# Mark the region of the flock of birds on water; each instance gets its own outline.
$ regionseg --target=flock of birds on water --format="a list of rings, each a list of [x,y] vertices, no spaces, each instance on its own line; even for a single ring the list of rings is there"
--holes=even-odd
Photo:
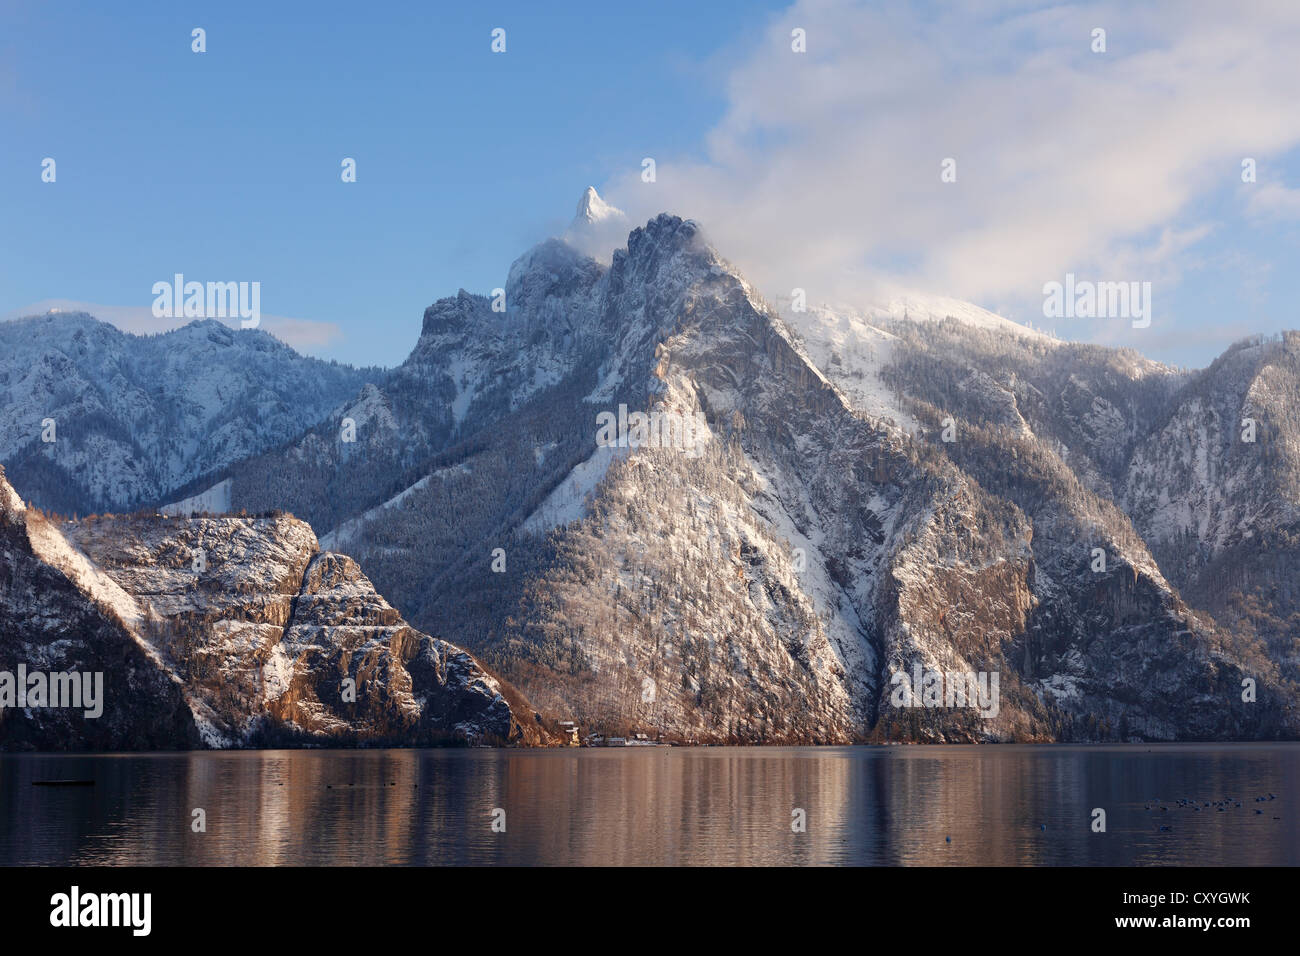
[[[1174,805],[1179,808],[1192,810],[1198,812],[1215,808],[1217,812],[1225,812],[1229,810],[1242,808],[1242,803],[1234,797],[1229,796],[1222,800],[1201,802],[1190,798],[1181,798],[1175,801]],[[1146,812],[1168,812],[1170,808],[1164,804],[1157,798],[1146,803],[1145,808]],[[1256,797],[1254,803],[1266,803],[1277,799],[1275,794],[1271,793]],[[1171,832],[1173,828],[1169,825],[1162,824],[1158,826],[1160,832]],[[1263,815],[1265,811],[1257,807],[1254,812],[1258,815]],[[1281,820],[1280,816],[1274,815],[1272,820]]]
[[[1213,807],[1219,812],[1225,812],[1230,809],[1242,808],[1242,803],[1231,796],[1222,800],[1201,802],[1191,798],[1181,798],[1175,801],[1174,806],[1199,812]],[[1159,798],[1145,804],[1145,811],[1169,812],[1170,807],[1162,804]],[[1272,792],[1255,798],[1255,803],[1265,803],[1278,799]],[[1158,826],[1160,832],[1172,832],[1172,826],[1162,824]],[[1265,811],[1256,807],[1255,815],[1263,815]],[[952,843],[952,836],[945,836],[945,843]],[[1047,824],[1040,824],[1040,830],[1047,831]],[[1272,820],[1280,820],[1281,816],[1273,815]]]

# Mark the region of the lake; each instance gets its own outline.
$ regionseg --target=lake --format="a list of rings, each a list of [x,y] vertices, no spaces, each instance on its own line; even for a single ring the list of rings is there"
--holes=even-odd
[[[914,746],[819,748],[675,748],[528,750],[253,751],[110,755],[0,755],[0,865],[539,865],[1169,865],[1300,864],[1300,744],[1180,745]],[[95,786],[51,787],[32,783],[93,778]],[[1105,810],[1106,832],[1092,832],[1093,808]],[[207,832],[193,832],[194,809],[204,810]],[[1210,804],[1234,798],[1222,811]]]

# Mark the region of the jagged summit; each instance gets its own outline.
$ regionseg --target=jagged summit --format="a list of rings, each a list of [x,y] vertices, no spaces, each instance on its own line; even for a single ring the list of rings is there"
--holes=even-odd
[[[626,238],[628,227],[628,218],[624,212],[603,200],[594,187],[588,186],[579,200],[574,218],[561,238],[568,244],[586,255],[608,262],[612,250],[621,245]]]
[[[626,216],[621,210],[606,202],[602,199],[594,187],[588,185],[577,205],[576,213],[571,228],[600,223],[611,220],[626,221]]]

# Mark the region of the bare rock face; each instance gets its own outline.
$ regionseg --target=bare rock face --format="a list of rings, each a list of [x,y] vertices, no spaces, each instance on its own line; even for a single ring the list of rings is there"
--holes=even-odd
[[[269,711],[279,719],[315,734],[359,735],[371,739],[431,743],[448,737],[514,739],[523,737],[495,680],[486,674],[468,654],[453,645],[414,630],[378,595],[352,558],[325,552],[314,557],[307,569],[281,646],[277,650],[292,676],[282,694],[268,703]],[[348,679],[354,691],[344,695],[339,688]]]
[[[0,474],[0,669],[103,672],[104,715],[85,719],[79,711],[34,708],[0,711],[0,747],[7,749],[150,749],[199,746],[422,745],[461,742],[543,742],[543,733],[525,706],[527,726],[516,719],[504,694],[514,695],[461,649],[415,630],[380,596],[352,558],[320,551],[309,526],[288,516],[200,518],[102,516],[56,527],[40,513],[26,508]]]
[[[27,673],[103,676],[89,688],[95,702],[82,697],[79,706],[45,706],[55,702],[47,696],[40,706],[0,708],[0,750],[130,749],[149,750],[185,748],[199,745],[199,735],[179,682],[160,665],[150,648],[141,642],[123,618],[129,615],[122,597],[82,576],[71,552],[60,553],[58,533],[38,514],[26,508],[8,484],[0,468],[0,670],[17,677],[20,666]]]

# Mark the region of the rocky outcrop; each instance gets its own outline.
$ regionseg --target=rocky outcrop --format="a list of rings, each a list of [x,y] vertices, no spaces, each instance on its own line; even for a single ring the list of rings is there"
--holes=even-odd
[[[526,737],[495,681],[463,650],[412,629],[375,591],[352,558],[326,552],[315,556],[305,572],[283,640],[276,651],[289,676],[282,694],[268,702],[268,711],[280,720],[312,733],[414,744],[457,738],[517,741]],[[352,689],[345,696],[340,686],[350,680]]]
[[[181,685],[127,623],[132,611],[128,597],[96,579],[43,516],[25,507],[0,471],[0,673],[0,750],[18,751],[101,750],[129,749],[146,750],[183,749],[199,745],[200,738]],[[94,701],[82,695],[78,706],[70,706],[71,695],[55,700],[47,687],[41,704],[23,707],[4,699],[6,680],[16,683],[20,669],[27,675],[76,675]]]
[[[309,526],[288,516],[204,518],[102,516],[55,526],[45,515],[23,506],[0,472],[0,667],[103,673],[103,716],[86,719],[80,712],[34,708],[0,711],[0,745],[7,749],[155,749],[199,746],[420,745],[473,742],[542,743],[546,736],[525,704],[518,720],[506,696],[522,700],[458,647],[414,630],[374,589],[354,560],[320,550]]]

